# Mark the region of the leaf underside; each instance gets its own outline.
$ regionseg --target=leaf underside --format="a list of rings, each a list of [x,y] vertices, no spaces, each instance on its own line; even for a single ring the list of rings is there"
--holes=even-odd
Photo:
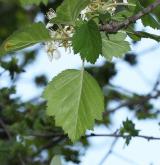
[[[106,35],[105,33],[102,33],[102,55],[108,60],[112,60],[112,58],[113,56],[117,57],[121,57],[126,53],[129,51],[130,51],[130,45],[128,41],[125,41],[126,35],[126,33],[120,32],[116,33],[118,34],[111,34],[107,36]]]
[[[100,120],[102,117],[102,113],[104,109],[104,100],[102,92],[99,86],[93,77],[86,72],[87,71],[71,70],[66,70],[61,73],[51,81],[44,91],[44,98],[48,101],[47,104],[47,114],[51,116],[55,116],[55,119],[56,125],[62,127],[72,141],[73,142],[74,142],[79,139],[82,135],[84,135],[86,130],[89,129],[93,129],[95,119]]]

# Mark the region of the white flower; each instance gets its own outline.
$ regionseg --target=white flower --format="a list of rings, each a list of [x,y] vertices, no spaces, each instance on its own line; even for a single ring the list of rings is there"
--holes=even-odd
[[[123,3],[128,3],[128,0],[123,0]]]
[[[57,49],[56,49],[53,55],[53,59],[57,60],[60,59],[61,55],[59,50]]]
[[[49,23],[51,22],[47,23],[46,28],[48,29],[52,27],[53,25],[53,23]]]
[[[50,21],[51,19],[56,17],[56,13],[51,7],[47,13],[47,17]]]
[[[60,58],[61,56],[60,51],[59,53],[58,47],[55,46],[55,42],[51,41],[47,42],[45,44],[45,49],[47,53],[49,60],[52,61],[53,59],[57,59],[56,60]]]
[[[85,20],[87,19],[86,16],[87,13],[91,12],[91,9],[88,7],[87,7],[81,11],[80,14],[82,19]]]
[[[50,37],[54,39],[56,35],[56,31],[52,30],[49,29],[49,31]]]

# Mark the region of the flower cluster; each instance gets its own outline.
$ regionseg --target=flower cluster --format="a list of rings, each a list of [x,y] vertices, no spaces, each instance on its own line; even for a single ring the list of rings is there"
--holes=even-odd
[[[54,24],[50,22],[51,19],[53,23],[53,20],[56,16],[55,10],[51,9],[47,12],[47,17],[49,21],[46,26],[46,27],[49,31],[52,41],[49,41],[45,43],[45,48],[50,60],[55,59],[59,59],[61,56],[59,51],[58,50],[59,47],[63,47],[66,49],[71,48],[71,38],[73,34],[74,30],[73,26],[68,25],[64,26],[60,25],[56,25],[56,28],[52,28],[54,27]],[[123,2],[121,3],[117,2],[117,0],[107,0],[109,1],[101,0],[92,0],[90,4],[83,10],[81,11],[80,16],[79,18],[82,20],[87,20],[91,18],[89,17],[93,17],[97,14],[95,13],[104,13],[108,12],[112,15],[114,14],[118,5],[126,5],[128,2],[128,0],[123,0]]]
[[[108,12],[112,14],[115,12],[117,4],[117,1],[115,0],[103,1],[105,0],[93,0],[89,6],[90,11],[93,12],[97,11],[104,12]]]
[[[128,0],[123,0],[123,2],[121,2],[121,3],[116,0],[107,0],[109,1],[103,0],[92,0],[90,4],[83,10],[81,11],[80,16],[81,14],[81,19],[83,20],[87,20],[91,18],[92,17],[96,16],[97,13],[105,13],[107,12],[111,14],[111,15],[115,15],[114,14],[117,8],[117,6],[121,5],[125,5],[128,4]]]
[[[64,47],[66,49],[71,47],[71,44],[70,39],[72,36],[73,32],[73,28],[69,26],[65,26],[63,27],[59,25],[57,29],[53,29],[54,24],[49,22],[48,22],[46,26],[46,27],[49,31],[50,35],[52,39],[52,41],[49,41],[45,43],[45,49],[47,53],[50,60],[52,61],[52,59],[58,59],[62,56],[61,55],[58,49],[60,47]],[[49,9],[49,11],[47,13],[47,17],[49,21],[57,16],[56,15],[56,14],[54,10],[53,9]]]

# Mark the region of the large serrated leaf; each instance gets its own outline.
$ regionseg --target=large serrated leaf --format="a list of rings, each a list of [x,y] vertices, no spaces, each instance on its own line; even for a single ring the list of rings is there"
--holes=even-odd
[[[73,34],[72,42],[75,55],[76,53],[80,53],[80,55],[83,60],[86,59],[88,62],[95,63],[100,54],[101,54],[102,50],[102,41],[100,33],[98,27],[95,22],[91,20],[92,21],[82,23],[76,30],[74,36]]]
[[[46,29],[44,24],[39,22],[40,23],[35,23],[26,27],[22,28],[22,29],[15,32],[7,39],[4,42],[1,46],[0,49],[0,55],[2,55],[25,48],[35,44],[38,43],[50,40],[51,39],[49,33],[50,32]]]
[[[99,86],[93,77],[86,72],[87,71],[71,70],[66,70],[61,73],[51,81],[44,91],[44,97],[47,101],[47,114],[51,116],[55,116],[55,119],[56,125],[62,127],[69,137],[73,142],[77,140],[83,135],[84,135],[86,130],[89,129],[93,129],[95,119],[100,120],[102,117],[102,113],[104,109],[104,100],[102,92]]]
[[[100,34],[102,35],[102,54],[107,60],[111,60],[113,56],[117,57],[121,57],[130,50],[130,46],[128,42],[126,40],[125,42],[126,34],[122,32],[118,32],[117,34],[109,34],[107,37],[105,33]]]
[[[57,17],[50,21],[54,23],[65,24],[74,24],[81,11],[82,10],[89,4],[90,0],[65,0],[58,8],[56,11]]]

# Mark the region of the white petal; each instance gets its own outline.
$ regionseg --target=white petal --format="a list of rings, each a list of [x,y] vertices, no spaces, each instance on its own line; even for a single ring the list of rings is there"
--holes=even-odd
[[[55,12],[52,8],[48,10],[50,11],[47,12],[47,16],[50,21],[51,19],[56,17],[56,13]]]
[[[57,60],[61,57],[61,55],[58,49],[56,49],[53,55],[53,58]]]
[[[128,0],[123,0],[123,3],[128,3]]]
[[[54,25],[51,23],[47,23],[46,28],[48,29]]]

